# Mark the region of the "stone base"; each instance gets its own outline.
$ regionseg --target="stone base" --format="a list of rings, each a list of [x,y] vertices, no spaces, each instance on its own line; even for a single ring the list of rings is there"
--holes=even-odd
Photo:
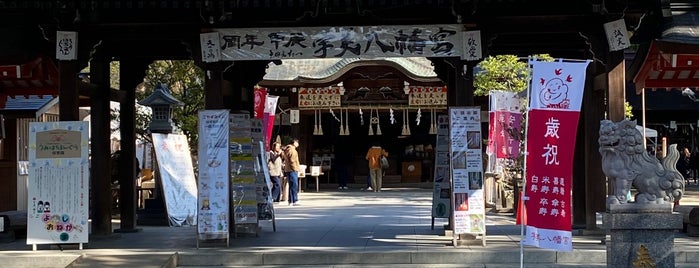
[[[607,243],[607,267],[675,267],[674,240],[674,234],[676,230],[682,229],[682,216],[677,213],[616,213],[605,213],[603,216],[603,226],[609,233],[610,239]]]

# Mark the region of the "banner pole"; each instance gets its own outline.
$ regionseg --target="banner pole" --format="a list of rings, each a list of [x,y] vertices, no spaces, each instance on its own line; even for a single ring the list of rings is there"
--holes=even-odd
[[[524,227],[526,219],[526,202],[528,198],[526,194],[527,169],[526,166],[528,153],[527,142],[523,141],[524,145],[524,149],[523,174],[523,180],[522,193],[520,202],[522,202],[522,207],[517,209],[522,210],[517,212],[521,214],[520,227],[520,268],[523,268],[524,249],[523,244],[525,237]],[[525,120],[525,133],[528,133],[529,127],[529,117],[528,113],[530,110],[531,98],[531,94],[532,80],[530,79],[528,84],[527,93],[527,104]],[[532,62],[534,59],[530,56],[528,60],[528,64],[530,69],[530,74],[532,69]],[[527,135],[523,136],[527,138]]]

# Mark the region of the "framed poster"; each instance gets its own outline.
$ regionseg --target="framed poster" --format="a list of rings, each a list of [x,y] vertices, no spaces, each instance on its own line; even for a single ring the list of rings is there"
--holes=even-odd
[[[88,140],[89,126],[87,121],[31,122],[29,128],[28,195],[27,228],[27,245],[46,244],[87,243],[89,235],[88,229],[89,203],[89,167]]]

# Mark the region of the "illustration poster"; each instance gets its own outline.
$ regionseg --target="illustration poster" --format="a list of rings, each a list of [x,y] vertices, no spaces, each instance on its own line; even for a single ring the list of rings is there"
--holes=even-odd
[[[89,166],[88,141],[89,127],[88,122],[84,121],[73,122],[66,121],[62,122],[31,122],[29,126],[28,200],[27,223],[27,245],[43,244],[88,243],[89,190]]]
[[[228,159],[229,123],[229,110],[204,110],[199,112],[199,133],[198,190],[198,218],[198,239],[224,239],[228,237],[229,223],[229,163]]]

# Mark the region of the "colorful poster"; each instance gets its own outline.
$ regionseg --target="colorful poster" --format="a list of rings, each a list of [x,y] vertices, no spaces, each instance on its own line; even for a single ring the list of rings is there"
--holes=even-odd
[[[197,224],[197,214],[198,210],[197,205],[197,187],[189,147],[186,136],[177,134],[167,134],[153,133],[152,137],[161,180],[161,184],[164,195],[166,208],[170,226],[192,226]]]
[[[453,203],[452,210],[454,214],[454,235],[468,233],[485,234],[485,210],[483,190],[483,173],[481,119],[481,112],[479,107],[453,107],[449,109],[450,135],[450,156],[452,183],[452,195]]]
[[[449,162],[449,145],[448,141],[449,129],[449,124],[448,115],[439,115],[437,118],[437,137],[435,147],[435,162],[433,193],[432,216],[434,218],[450,218],[450,213],[451,185],[451,180]]]
[[[586,68],[589,62],[533,62],[533,78],[527,127],[527,152],[525,170],[524,196],[529,199],[525,203],[527,224],[525,236],[522,240],[522,244],[563,251],[572,251],[572,190],[573,160],[580,107],[584,90]]]
[[[88,243],[89,191],[90,164],[88,150],[89,144],[88,140],[89,128],[88,122],[84,121],[73,122],[66,121],[62,122],[31,122],[29,126],[29,151],[27,231],[27,245],[43,244]]]
[[[201,110],[199,114],[198,174],[198,209],[198,238],[203,240],[212,239],[226,239],[229,235],[229,182],[229,162],[228,158],[229,126],[229,110]]]

